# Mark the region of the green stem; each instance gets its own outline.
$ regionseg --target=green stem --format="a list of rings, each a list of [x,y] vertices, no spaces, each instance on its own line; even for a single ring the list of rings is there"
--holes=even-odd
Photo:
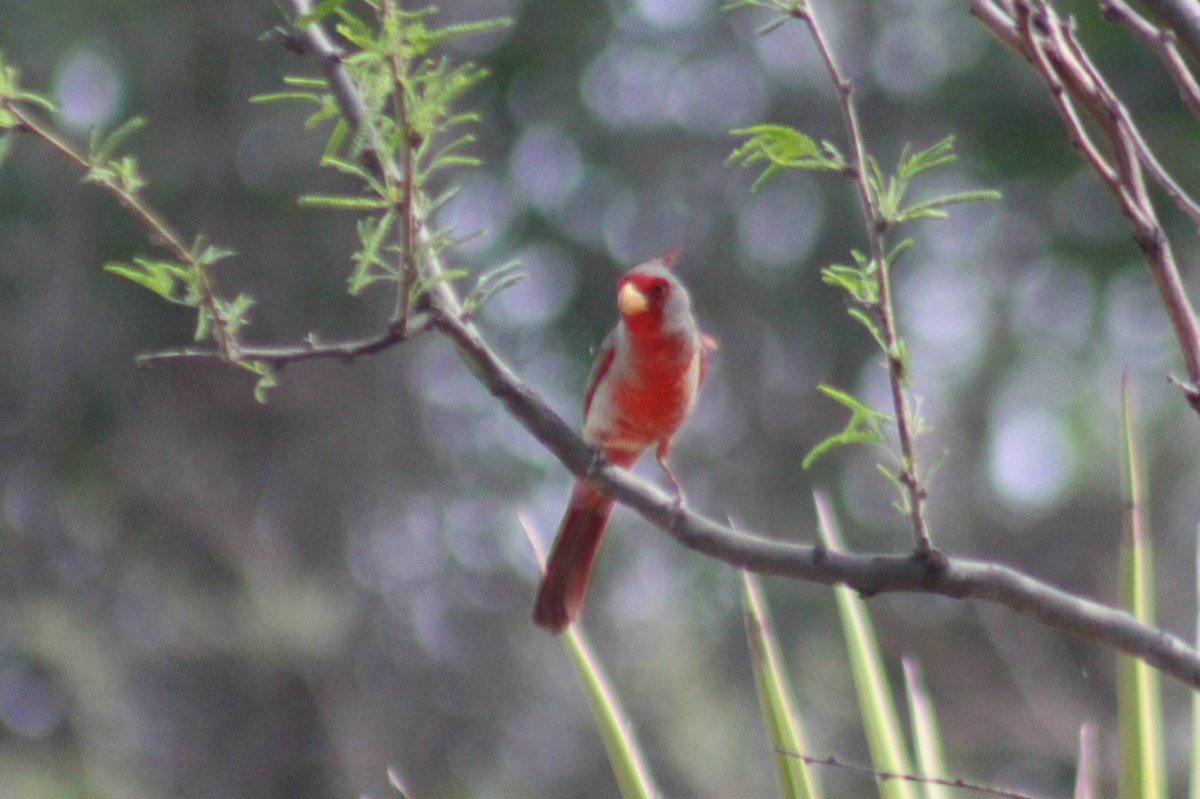
[[[853,86],[843,76],[828,45],[812,9],[805,0],[792,9],[792,16],[804,22],[808,27],[835,88],[851,150],[853,177],[866,223],[871,258],[876,266],[878,301],[875,311],[880,321],[889,377],[890,389],[899,435],[901,470],[898,478],[905,488],[916,547],[919,552],[930,552],[931,544],[924,512],[926,493],[920,478],[915,444],[916,426],[905,390],[906,377],[894,312],[885,238],[887,223],[879,211],[879,203],[870,183],[865,143],[853,98]]]

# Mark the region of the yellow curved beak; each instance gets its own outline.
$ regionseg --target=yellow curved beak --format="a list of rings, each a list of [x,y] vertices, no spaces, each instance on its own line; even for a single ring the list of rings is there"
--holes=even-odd
[[[646,311],[648,307],[648,300],[645,294],[638,289],[633,283],[626,283],[618,293],[618,308],[623,316],[632,316]]]

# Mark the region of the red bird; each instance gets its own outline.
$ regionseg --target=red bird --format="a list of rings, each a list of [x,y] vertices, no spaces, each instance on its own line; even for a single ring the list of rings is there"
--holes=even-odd
[[[672,252],[635,267],[618,280],[617,302],[621,319],[603,343],[588,380],[584,402],[583,438],[611,463],[628,469],[648,447],[655,445],[657,460],[678,495],[679,490],[666,462],[672,438],[692,408],[705,372],[705,344],[691,310],[690,298],[685,288],[669,270],[678,255]],[[560,524],[534,606],[533,622],[557,634],[574,620],[582,604],[591,566],[614,503],[612,499],[579,479],[575,485],[565,514]]]

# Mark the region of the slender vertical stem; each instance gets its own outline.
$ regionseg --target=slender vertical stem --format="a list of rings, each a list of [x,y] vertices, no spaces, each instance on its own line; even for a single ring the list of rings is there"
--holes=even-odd
[[[836,90],[850,149],[851,171],[866,222],[871,260],[875,264],[878,298],[875,311],[880,323],[887,361],[890,389],[897,425],[901,457],[899,479],[905,488],[916,547],[919,552],[929,552],[931,545],[924,510],[926,494],[920,478],[915,444],[916,424],[905,391],[907,375],[894,313],[885,235],[888,225],[880,213],[878,201],[871,181],[866,147],[853,98],[853,85],[843,77],[812,8],[806,0],[802,0],[792,9],[792,16],[804,22],[809,30]]]
[[[416,238],[419,234],[416,204],[417,191],[416,182],[416,151],[421,143],[419,133],[411,126],[408,104],[407,72],[408,68],[399,46],[389,47],[390,56],[388,60],[393,88],[393,106],[395,121],[401,140],[399,156],[402,161],[401,194],[397,207],[401,223],[400,270],[401,278],[391,325],[401,336],[405,335],[408,330],[412,289],[418,273]],[[380,10],[381,24],[394,31],[400,24],[398,8],[393,0],[385,0]]]

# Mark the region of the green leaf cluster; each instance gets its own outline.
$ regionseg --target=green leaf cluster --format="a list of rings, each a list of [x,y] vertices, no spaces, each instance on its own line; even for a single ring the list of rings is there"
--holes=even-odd
[[[874,157],[868,157],[868,182],[874,198],[878,221],[887,228],[906,222],[922,219],[940,219],[946,216],[945,208],[950,206],[999,199],[1001,195],[997,191],[983,190],[946,194],[908,205],[904,201],[912,180],[918,176],[935,168],[954,163],[958,157],[953,153],[954,136],[948,136],[927,149],[914,152],[910,144],[905,144],[899,157],[896,172],[892,175],[885,174]]]
[[[306,195],[301,204],[368,214],[357,224],[360,248],[353,257],[354,266],[348,288],[355,295],[378,281],[404,282],[406,271],[411,277],[411,286],[425,291],[432,283],[420,273],[421,255],[437,252],[458,242],[448,234],[433,232],[416,242],[411,219],[423,220],[450,196],[426,197],[430,178],[441,169],[476,165],[479,160],[467,152],[475,137],[460,130],[478,119],[476,114],[455,111],[455,104],[487,74],[486,70],[468,63],[453,66],[447,58],[434,56],[431,51],[455,38],[484,32],[509,24],[507,19],[489,19],[440,27],[431,25],[435,7],[408,10],[389,0],[368,0],[355,6],[370,13],[360,15],[347,0],[324,0],[296,24],[302,26],[329,19],[336,33],[353,48],[342,60],[363,101],[364,118],[359,125],[344,118],[327,77],[290,76],[284,79],[290,90],[256,97],[253,102],[301,100],[318,106],[307,122],[311,126],[333,120],[322,163],[360,180],[365,193],[357,195]],[[435,282],[459,276],[440,275]]]
[[[887,445],[883,426],[894,422],[894,417],[872,408],[847,392],[823,384],[818,386],[818,390],[841,404],[851,412],[851,416],[843,430],[824,439],[809,451],[802,462],[802,468],[807,469],[822,455],[833,448],[854,444],[866,444]]]
[[[105,265],[105,271],[121,276],[151,291],[166,301],[197,310],[197,322],[194,334],[195,340],[200,341],[212,336],[214,321],[222,326],[223,335],[233,337],[248,324],[248,311],[255,302],[248,295],[240,294],[233,300],[227,300],[213,295],[208,282],[208,268],[235,254],[232,250],[207,244],[202,237],[198,237],[183,261],[136,256],[129,262],[111,262]]]
[[[906,202],[913,180],[932,170],[955,162],[954,138],[949,135],[928,148],[917,150],[905,144],[893,173],[885,173],[874,156],[866,155],[864,180],[870,236],[873,256],[852,249],[852,263],[833,263],[821,270],[823,282],[843,290],[849,299],[848,315],[865,328],[886,357],[895,377],[907,389],[909,373],[907,345],[898,335],[889,335],[887,320],[894,317],[887,288],[892,267],[915,243],[908,237],[889,247],[885,235],[899,224],[925,219],[945,218],[948,206],[999,198],[995,191],[972,191],[946,194],[911,203]],[[860,171],[829,141],[819,142],[788,125],[764,124],[730,131],[731,135],[747,138],[729,155],[727,162],[762,169],[751,188],[756,191],[768,180],[785,171],[797,169],[833,172],[857,179]],[[802,464],[807,469],[819,456],[836,447],[851,444],[887,442],[882,433],[883,422],[895,423],[895,418],[873,410],[849,394],[823,385],[819,389],[852,411],[847,427],[818,443],[807,455]],[[802,5],[771,0],[742,0],[732,5],[750,5],[773,8],[790,16],[805,12]]]
[[[829,141],[822,141],[819,145],[813,139],[793,128],[783,125],[764,124],[730,131],[731,135],[748,137],[746,141],[728,156],[726,164],[739,163],[744,166],[754,166],[764,164],[763,170],[752,186],[752,191],[757,191],[767,180],[786,169],[799,169],[843,172],[847,171],[847,162],[838,149]]]
[[[2,52],[0,52],[0,164],[2,164],[10,151],[14,133],[19,132],[23,126],[21,120],[14,110],[15,105],[24,104],[37,106],[48,111],[53,111],[55,107],[51,100],[40,94],[26,90],[21,87],[19,70],[14,66],[7,63]]]

